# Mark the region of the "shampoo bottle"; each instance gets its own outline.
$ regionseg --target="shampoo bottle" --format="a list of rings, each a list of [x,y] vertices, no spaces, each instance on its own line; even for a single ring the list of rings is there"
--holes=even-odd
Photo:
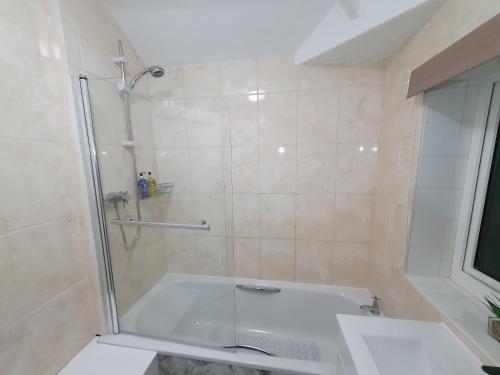
[[[149,194],[152,196],[158,194],[158,189],[156,180],[152,177],[152,172],[148,172],[148,178],[147,182]]]
[[[143,173],[140,173],[139,175],[139,179],[137,182],[137,187],[138,193],[140,198],[145,198],[149,197],[148,183],[147,182],[145,178],[143,177]]]

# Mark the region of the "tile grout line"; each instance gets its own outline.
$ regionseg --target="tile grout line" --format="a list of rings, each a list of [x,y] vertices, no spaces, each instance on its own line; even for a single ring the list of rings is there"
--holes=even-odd
[[[2,335],[10,329],[26,320],[39,311],[52,303],[56,300],[64,296],[85,283],[90,283],[89,275],[85,275],[85,277],[70,286],[57,294],[51,298],[27,313],[19,319],[11,323],[0,329],[0,336]]]

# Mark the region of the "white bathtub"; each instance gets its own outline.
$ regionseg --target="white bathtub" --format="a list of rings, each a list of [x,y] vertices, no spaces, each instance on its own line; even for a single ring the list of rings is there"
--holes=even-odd
[[[335,374],[339,328],[335,314],[348,314],[361,315],[360,305],[370,303],[369,294],[366,289],[321,285],[218,277],[168,274],[136,303],[120,321],[120,334],[100,337],[101,342],[154,350],[163,353],[198,359],[216,361],[274,371],[301,374]],[[280,288],[278,293],[260,293],[235,288],[235,284]],[[277,355],[270,356],[246,349],[222,349],[223,346],[236,344],[257,347]]]

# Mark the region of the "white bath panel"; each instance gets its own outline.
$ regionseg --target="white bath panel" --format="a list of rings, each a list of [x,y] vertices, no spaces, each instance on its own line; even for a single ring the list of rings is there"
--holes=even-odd
[[[59,373],[59,375],[108,375],[112,374],[129,375],[156,375],[158,371],[154,371],[156,364],[156,351],[138,349],[127,347],[98,343],[96,337],[80,351]]]

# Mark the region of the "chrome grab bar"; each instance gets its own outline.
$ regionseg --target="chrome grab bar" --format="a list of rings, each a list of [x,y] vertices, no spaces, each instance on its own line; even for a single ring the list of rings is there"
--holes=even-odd
[[[175,223],[153,222],[146,221],[126,220],[122,220],[112,219],[110,224],[117,225],[122,225],[146,227],[163,228],[182,229],[191,230],[195,230],[210,231],[210,225],[206,225],[206,220],[201,220],[199,224],[181,224]]]
[[[237,284],[236,286],[237,288],[245,291],[258,293],[267,294],[272,294],[281,292],[280,288],[263,285],[242,284]]]
[[[226,345],[221,348],[226,349],[245,349],[254,351],[259,352],[265,354],[269,356],[277,356],[277,355],[273,353],[263,349],[257,347],[246,345]]]

